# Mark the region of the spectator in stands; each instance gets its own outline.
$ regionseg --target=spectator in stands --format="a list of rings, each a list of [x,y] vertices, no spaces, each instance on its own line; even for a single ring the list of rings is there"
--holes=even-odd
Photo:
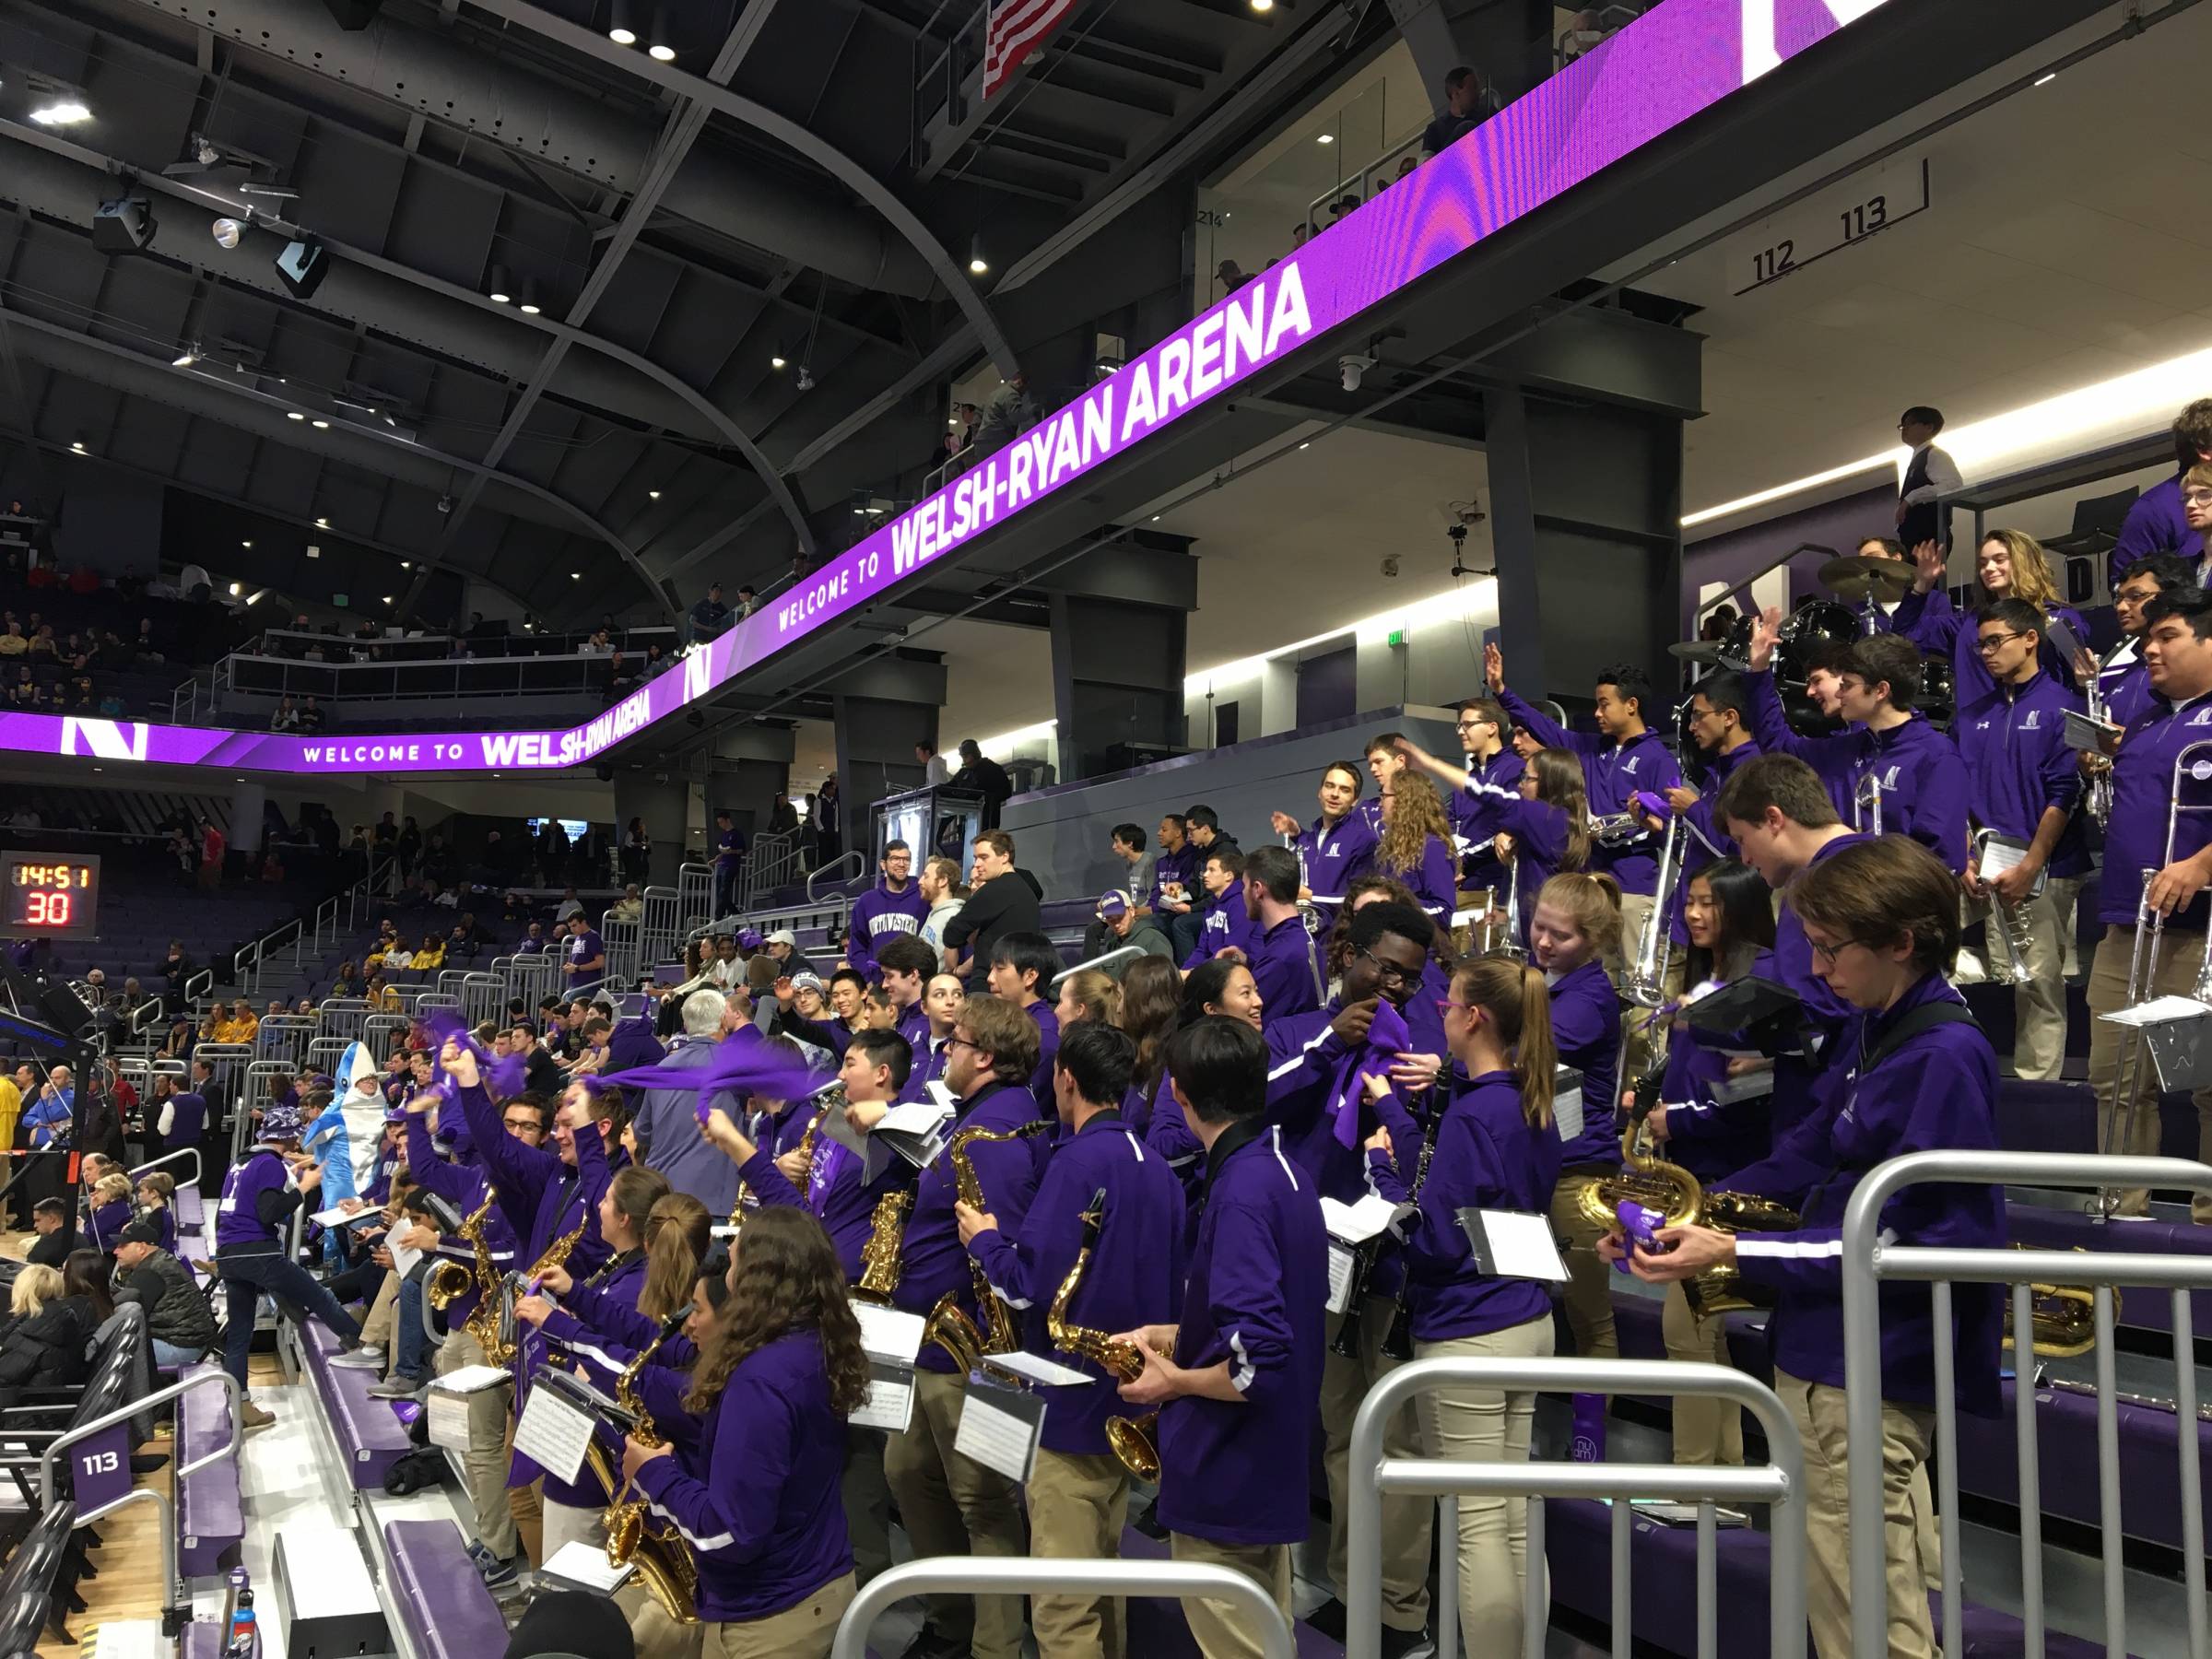
[[[0,657],[17,658],[25,655],[29,648],[29,641],[24,637],[20,624],[11,618],[6,625],[5,632],[0,634]]]
[[[422,834],[414,816],[409,815],[405,818],[394,844],[394,849],[402,879],[411,879],[421,861],[424,842]]]
[[[1147,834],[1138,824],[1124,822],[1114,826],[1109,838],[1112,853],[1128,866],[1125,888],[1142,910],[1142,899],[1150,892],[1155,859],[1147,851]]]
[[[578,649],[578,654],[588,656],[603,656],[610,653],[612,647],[608,630],[603,627],[594,631]]]
[[[711,918],[718,918],[737,909],[740,876],[747,850],[745,833],[735,826],[732,811],[724,806],[714,813],[712,885]]]
[[[1218,264],[1215,279],[1225,294],[1238,289],[1252,280],[1252,275],[1245,272],[1234,259],[1224,258]]]
[[[554,921],[557,926],[563,925],[571,920],[585,915],[585,911],[576,888],[571,886],[564,888],[562,899],[556,907]]]
[[[1135,946],[1147,956],[1172,959],[1172,945],[1152,919],[1136,907],[1133,889],[1115,888],[1101,894],[1094,912],[1094,922],[1087,931],[1082,951],[1085,959],[1091,959],[1113,950]],[[1103,971],[1118,981],[1140,957],[1124,957],[1106,965]]]
[[[199,884],[203,889],[212,891],[220,886],[228,841],[223,833],[211,818],[203,818],[200,822],[198,838]]]
[[[1424,157],[1439,155],[1501,108],[1501,100],[1476,69],[1463,65],[1448,71],[1442,82],[1443,110],[1429,124],[1421,137]]]
[[[1010,934],[1041,932],[1041,888],[1030,874],[1017,868],[1015,839],[1002,830],[983,830],[977,838],[971,895],[944,929],[946,971],[967,977],[971,993],[985,991],[992,952],[1000,939]]]
[[[171,1371],[196,1363],[214,1344],[217,1328],[212,1308],[192,1275],[163,1244],[159,1221],[150,1217],[135,1219],[122,1230],[115,1247],[117,1300],[140,1302],[146,1309],[147,1334],[156,1367]]]
[[[66,1148],[72,1143],[74,1128],[75,1091],[70,1068],[65,1065],[55,1065],[39,1088],[36,1097],[21,1115],[20,1127],[28,1133],[29,1147],[35,1151],[53,1151]]]
[[[545,936],[542,924],[535,921],[529,923],[524,937],[516,945],[515,955],[534,955],[541,953],[549,947],[549,943]]]
[[[925,860],[916,886],[928,910],[916,935],[942,954],[945,928],[959,912],[969,893],[960,879],[961,871],[952,859],[935,855]]]
[[[939,753],[934,742],[925,740],[914,744],[915,762],[924,769],[924,782],[925,786],[935,787],[947,783],[951,775],[948,764]]]
[[[641,918],[642,909],[641,891],[636,883],[629,883],[625,888],[623,897],[611,905],[606,913],[606,919],[618,921],[636,921]]]
[[[587,994],[598,988],[606,965],[606,948],[600,935],[589,925],[587,919],[580,912],[569,919],[570,937],[567,943],[563,971],[571,993]]]
[[[721,583],[715,582],[711,584],[704,598],[693,606],[688,614],[686,642],[688,648],[711,641],[729,626],[732,609],[724,602]]]
[[[787,792],[780,790],[773,795],[766,833],[782,836],[795,834],[800,826],[800,817],[795,804],[790,800]]]
[[[700,1134],[697,1114],[701,1108],[720,1104],[735,1121],[741,1121],[741,1104],[733,1094],[704,1096],[688,1088],[643,1089],[632,1120],[640,1159],[646,1167],[662,1171],[675,1189],[699,1198],[716,1218],[727,1215],[737,1204],[737,1168]],[[671,1069],[700,1069],[714,1065],[723,1044],[747,1020],[742,1007],[714,989],[701,988],[686,998],[681,1008],[682,1032],[661,1065]]]
[[[9,1316],[0,1330],[0,1407],[12,1407],[27,1390],[73,1387],[84,1382],[88,1371],[88,1350],[96,1327],[88,1298],[66,1294],[64,1274],[53,1265],[38,1264],[21,1268],[11,1288]]]
[[[446,950],[444,939],[436,933],[425,933],[421,943],[414,953],[413,967],[418,972],[439,970],[445,965]]]
[[[814,798],[814,808],[811,818],[818,833],[820,855],[825,862],[841,855],[844,830],[841,788],[836,773],[827,774]]]
[[[320,733],[324,727],[324,716],[315,695],[311,693],[306,695],[299,712],[299,733],[303,735],[312,735]]]
[[[300,717],[294,699],[289,693],[281,698],[278,707],[272,717],[270,730],[278,733],[295,733],[299,730]]]
[[[995,829],[999,823],[1000,808],[1014,792],[1008,774],[997,762],[984,756],[973,739],[961,741],[959,751],[963,764],[951,780],[951,788],[980,796],[982,801],[982,823],[985,829]]]
[[[650,879],[652,841],[641,817],[632,817],[626,828],[619,856],[621,874],[626,883],[641,884]]]
[[[2108,559],[2110,586],[2116,594],[2125,571],[2143,558],[2160,552],[2176,553],[2194,564],[2200,551],[2201,538],[2188,524],[2183,496],[2184,474],[2200,464],[2212,463],[2212,397],[2193,401],[2177,415],[2172,429],[2177,474],[2143,492],[2130,507]]]
[[[562,821],[557,817],[547,817],[536,839],[535,851],[541,883],[549,886],[565,879],[571,847],[571,839]],[[567,899],[573,901],[575,895],[573,888],[568,890]],[[557,912],[556,921],[567,919]]]
[[[887,843],[877,885],[854,901],[850,916],[845,949],[845,961],[866,979],[875,979],[877,949],[895,936],[917,935],[930,907],[911,875],[912,853],[905,840],[892,840]]]
[[[740,619],[753,616],[758,605],[758,597],[755,588],[749,583],[741,584],[736,591],[735,618]]]
[[[1917,405],[1900,415],[1898,431],[1912,453],[1902,478],[1895,512],[1896,539],[1909,548],[1931,541],[1948,548],[1948,512],[1941,503],[1963,489],[1963,479],[1952,457],[1934,443],[1946,423],[1940,410]]]
[[[61,1197],[41,1197],[32,1207],[33,1241],[27,1253],[28,1262],[58,1271],[68,1256],[78,1246],[75,1230],[65,1230],[66,1205]]]
[[[972,464],[1000,451],[1037,422],[1039,409],[1029,394],[1026,374],[1018,371],[994,392],[976,431],[975,441],[966,453]]]

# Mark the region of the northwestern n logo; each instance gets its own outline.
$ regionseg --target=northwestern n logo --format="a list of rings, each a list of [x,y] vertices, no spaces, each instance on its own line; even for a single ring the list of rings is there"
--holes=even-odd
[[[60,752],[65,756],[83,755],[97,759],[143,762],[146,759],[147,726],[143,723],[127,723],[65,716]]]

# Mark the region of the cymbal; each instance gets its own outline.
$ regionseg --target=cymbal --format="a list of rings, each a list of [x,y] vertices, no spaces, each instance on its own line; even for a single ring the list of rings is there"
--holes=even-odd
[[[1711,666],[1718,662],[1722,647],[1716,642],[1707,641],[1688,641],[1670,644],[1667,648],[1670,654],[1678,659]]]
[[[1818,570],[1818,579],[1830,591],[1845,599],[1861,602],[1871,597],[1885,602],[1900,599],[1912,583],[1914,575],[1911,567],[1886,559],[1843,556],[1826,561]]]

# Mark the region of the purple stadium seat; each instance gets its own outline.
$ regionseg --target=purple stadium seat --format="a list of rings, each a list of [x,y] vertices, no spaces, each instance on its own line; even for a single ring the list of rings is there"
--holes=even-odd
[[[385,1525],[384,1540],[392,1566],[392,1583],[398,1607],[419,1659],[484,1659],[506,1650],[508,1632],[495,1599],[485,1586],[466,1551],[466,1542],[453,1521],[393,1521]]]
[[[331,1366],[329,1359],[341,1350],[339,1340],[318,1322],[310,1320],[301,1326],[309,1371],[334,1426],[356,1489],[379,1489],[392,1465],[412,1447],[407,1434],[388,1403],[370,1397],[369,1391],[378,1379],[371,1371]]]

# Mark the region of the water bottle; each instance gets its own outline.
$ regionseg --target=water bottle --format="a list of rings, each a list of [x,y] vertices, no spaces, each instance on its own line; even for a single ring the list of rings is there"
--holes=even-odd
[[[224,1652],[224,1659],[253,1659],[257,1651],[257,1631],[253,1592],[249,1587],[238,1591],[237,1602]]]

